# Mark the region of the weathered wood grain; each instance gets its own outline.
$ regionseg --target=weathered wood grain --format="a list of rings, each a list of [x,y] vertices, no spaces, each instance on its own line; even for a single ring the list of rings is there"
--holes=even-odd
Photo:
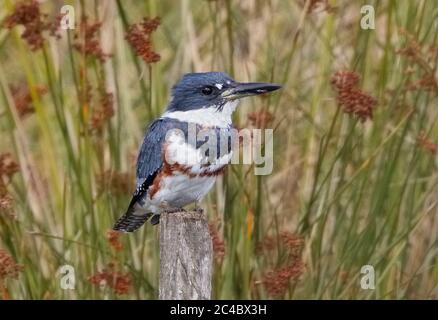
[[[179,299],[200,300],[211,299],[211,285],[213,258],[213,252],[212,243],[209,231],[207,219],[201,210],[193,211],[170,213],[162,213],[160,219],[160,268],[159,291],[159,299],[165,299],[174,300]]]

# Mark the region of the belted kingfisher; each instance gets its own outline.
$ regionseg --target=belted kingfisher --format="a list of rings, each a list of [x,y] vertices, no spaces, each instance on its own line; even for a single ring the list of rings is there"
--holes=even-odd
[[[159,223],[159,216],[161,212],[174,212],[191,203],[198,203],[206,195],[213,185],[218,175],[222,174],[231,158],[232,152],[231,147],[228,143],[225,152],[217,153],[213,161],[207,152],[203,154],[199,140],[194,144],[188,141],[189,125],[195,126],[197,132],[204,129],[212,130],[214,133],[227,131],[232,129],[232,115],[238,104],[239,99],[243,97],[265,93],[279,89],[281,85],[270,83],[238,83],[224,72],[187,73],[172,89],[172,98],[164,114],[150,124],[141,147],[137,161],[137,187],[126,212],[115,224],[112,229],[127,232],[132,232],[139,228],[150,218],[153,225]],[[183,134],[178,135],[176,130],[180,130]]]

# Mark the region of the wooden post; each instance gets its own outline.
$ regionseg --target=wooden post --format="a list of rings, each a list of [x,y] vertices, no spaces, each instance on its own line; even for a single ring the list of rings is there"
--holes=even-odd
[[[206,217],[204,215],[202,210],[171,213],[163,213],[160,217],[160,268],[159,291],[159,299],[166,300],[177,300],[181,299],[196,300],[203,300],[211,298],[211,287],[213,256],[213,251],[211,238]]]

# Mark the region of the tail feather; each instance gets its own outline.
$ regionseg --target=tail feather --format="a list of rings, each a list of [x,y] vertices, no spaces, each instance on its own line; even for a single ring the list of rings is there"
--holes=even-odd
[[[120,217],[113,227],[113,230],[125,232],[132,232],[136,230],[142,226],[153,214],[152,213],[148,213],[144,215],[136,215],[129,211],[126,213],[121,217]]]

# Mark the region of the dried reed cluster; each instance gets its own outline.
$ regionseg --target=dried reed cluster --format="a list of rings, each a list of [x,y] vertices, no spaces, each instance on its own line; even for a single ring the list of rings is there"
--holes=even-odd
[[[421,47],[417,40],[413,38],[409,37],[407,42],[405,46],[397,50],[396,49],[396,53],[404,56],[413,60],[416,60],[420,55],[421,57]]]
[[[100,42],[99,38],[99,34],[101,23],[99,22],[94,23],[90,23],[87,16],[82,16],[80,24],[79,33],[75,33],[75,40],[74,45],[75,49],[76,49],[87,57],[93,57],[97,59],[103,63],[110,55],[103,52]]]
[[[0,189],[0,210],[7,210],[11,208],[13,203],[13,199],[12,196],[7,193],[2,194],[2,192]]]
[[[286,249],[289,254],[294,258],[299,254],[304,245],[304,238],[295,234],[291,233],[287,231],[282,231],[281,233],[280,231],[280,236],[282,244]]]
[[[406,89],[410,91],[421,90],[438,93],[438,80],[435,73],[437,60],[438,45],[435,43],[428,45],[422,44],[417,40],[415,36],[404,29],[400,29],[400,33],[405,36],[406,42],[404,46],[396,51],[396,53],[408,59],[412,63],[418,65],[421,69],[423,74],[421,75],[419,79],[412,82],[407,82]],[[414,70],[411,65],[408,70]]]
[[[124,295],[129,293],[132,287],[132,281],[131,277],[129,273],[124,273],[117,271],[114,263],[110,263],[101,271],[89,277],[89,281],[94,285],[101,287],[107,287],[111,289],[116,295]]]
[[[22,118],[35,112],[34,108],[32,104],[32,98],[30,90],[28,86],[24,84],[17,86],[10,86],[11,93],[14,101],[15,108],[20,118]],[[47,87],[43,85],[37,85],[35,88],[36,93],[41,96],[47,93]]]
[[[266,126],[274,120],[274,116],[271,112],[262,110],[263,111],[259,111],[249,112],[247,116],[247,117],[250,123],[254,126],[261,128],[266,128]]]
[[[117,270],[117,262],[110,262],[103,270],[96,273],[88,278],[90,283],[103,289],[108,288],[117,295],[123,295],[127,294],[131,291],[132,285],[132,281],[131,277],[129,273],[124,273]],[[110,246],[114,251],[118,252],[123,250],[123,245],[120,240],[121,233],[113,230],[108,230],[106,234],[106,238]]]
[[[19,170],[19,166],[13,159],[12,155],[9,153],[2,153],[4,154],[0,154],[0,180],[4,183],[5,179],[10,180],[14,174],[18,172]]]
[[[270,297],[274,298],[278,298],[283,297],[289,287],[290,281],[295,280],[303,273],[304,269],[304,265],[301,260],[297,260],[297,261],[287,266],[278,268],[270,271],[266,272],[263,277],[263,283],[267,292]]]
[[[99,130],[103,129],[104,125],[114,116],[114,100],[113,93],[107,92],[100,96],[100,102],[97,108],[94,109],[92,114],[91,121],[91,128],[94,130]]]
[[[302,250],[304,245],[304,241],[303,237],[297,235],[286,231],[280,233],[278,238],[274,238],[270,236],[266,237],[257,247],[257,252],[266,256],[267,257],[272,256],[274,250],[280,248],[285,254],[285,260],[280,264],[272,268],[263,274],[261,284],[262,282],[269,296],[275,298],[283,297],[289,287],[290,281],[292,280],[296,280],[303,274],[305,267],[301,257]]]
[[[373,109],[376,107],[377,103],[376,99],[369,94],[357,87],[360,79],[360,76],[356,73],[352,71],[337,71],[331,78],[331,83],[338,96],[337,95],[338,102],[344,112],[348,114],[352,114],[356,116],[363,122],[373,117]]]
[[[13,159],[11,153],[4,153],[0,155],[0,211],[4,211],[13,217],[14,217],[14,214],[10,212],[13,204],[13,198],[8,192],[6,187],[12,178],[13,175],[19,171],[19,166]]]
[[[396,54],[398,54],[408,58],[413,61],[420,62],[421,60],[425,61],[427,60],[436,58],[437,48],[436,44],[429,45],[429,48],[426,47],[418,41],[417,37],[405,29],[401,28],[399,30],[400,34],[405,37],[405,42],[404,46],[396,50]]]
[[[434,75],[432,74],[425,74],[419,79],[408,84],[407,86],[407,90],[414,91],[418,90],[431,91],[437,91],[438,89],[438,84],[436,79]]]
[[[107,233],[107,238],[108,242],[112,248],[116,251],[120,251],[123,250],[123,245],[120,241],[121,233],[114,230],[109,230]]]
[[[131,25],[128,30],[125,37],[130,44],[134,50],[137,56],[141,57],[146,63],[150,64],[158,62],[160,59],[160,55],[154,51],[152,43],[152,39],[151,34],[157,29],[160,24],[160,20],[159,16],[154,18],[144,18],[141,23]]]
[[[438,143],[434,143],[432,140],[427,137],[425,132],[421,132],[417,139],[418,144],[424,149],[429,152],[433,155],[437,155],[438,153]]]
[[[310,0],[308,7],[307,13],[312,13],[329,12],[329,13],[334,11],[336,7],[331,6],[328,0]],[[300,0],[299,4],[303,7],[307,4],[307,0]]]
[[[21,271],[23,270],[23,266],[19,264],[17,264],[11,255],[4,250],[0,249],[0,283],[2,283],[9,278],[16,279]]]
[[[210,235],[212,239],[214,256],[216,260],[218,263],[222,263],[225,255],[225,244],[221,236],[220,236],[218,228],[217,223],[210,222],[209,225],[209,229]]]
[[[90,83],[86,74],[82,68],[79,74],[82,85],[79,90],[79,94],[84,118],[88,123],[90,132],[95,133],[101,132],[110,119],[115,115],[114,104],[114,94],[111,92],[105,92],[104,90],[96,90]],[[97,91],[97,95],[95,95],[96,91]]]
[[[6,17],[3,22],[3,26],[10,29],[21,24],[24,28],[24,31],[21,36],[28,44],[31,50],[35,51],[43,47],[45,40],[44,33],[47,32],[52,36],[59,38],[61,37],[58,33],[60,22],[62,16],[58,15],[53,19],[49,19],[48,15],[41,13],[40,4],[35,0],[30,0],[26,1],[22,1],[17,3],[12,14]]]

